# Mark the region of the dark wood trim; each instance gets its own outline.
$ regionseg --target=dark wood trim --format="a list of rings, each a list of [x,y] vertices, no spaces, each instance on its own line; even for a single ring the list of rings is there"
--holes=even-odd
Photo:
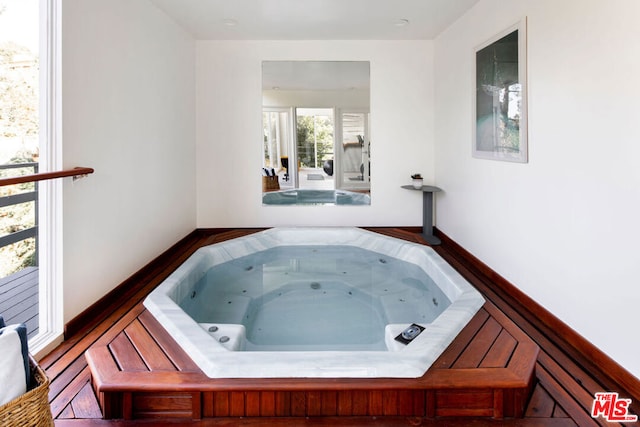
[[[485,278],[481,283],[472,283],[476,286],[484,287],[483,292],[491,301],[501,309],[505,310],[505,304],[509,305],[524,317],[552,342],[580,365],[586,367],[591,374],[604,384],[610,384],[613,380],[612,389],[628,395],[635,403],[640,401],[640,380],[586,339],[515,286],[453,240],[440,230],[436,228],[435,233],[443,242],[442,247],[434,247],[448,262],[452,257],[475,275]]]
[[[495,420],[475,418],[453,418],[446,421],[446,425],[457,426],[509,425],[514,426],[597,426],[606,424],[603,419],[594,420],[590,415],[594,392],[606,390],[623,392],[610,378],[602,382],[594,380],[591,366],[581,366],[556,345],[567,346],[560,335],[555,336],[553,341],[541,331],[540,321],[520,307],[512,308],[507,303],[513,300],[486,276],[475,276],[471,265],[467,263],[446,243],[435,249],[471,283],[483,293],[488,304],[494,301],[501,306],[492,314],[497,320],[505,316],[518,325],[521,334],[526,334],[536,342],[540,348],[535,370],[536,376],[535,388],[527,405],[524,418]],[[107,344],[125,329],[131,331],[130,323],[140,321],[147,330],[151,327],[145,319],[141,301],[158,282],[157,277],[147,277],[134,296],[127,292],[107,309],[109,316],[92,329],[82,328],[82,334],[73,335],[40,361],[51,381],[49,398],[57,426],[90,425],[99,426],[136,426],[143,422],[139,420],[102,420],[100,405],[105,406],[94,394],[90,372],[84,353],[88,348]],[[188,425],[194,426],[271,425],[277,426],[300,425],[328,426],[341,425],[443,425],[443,419],[408,416],[406,411],[411,407],[405,392],[377,391],[369,403],[384,412],[384,417],[366,416],[366,407],[353,407],[353,417],[294,417],[306,405],[297,391],[285,403],[293,409],[286,418],[258,418],[252,409],[249,417],[238,418],[245,402],[252,408],[256,407],[257,392],[247,392],[245,401],[241,392],[201,392],[202,411],[191,410],[198,420],[155,419],[148,423],[159,426]],[[210,244],[251,233],[260,229],[213,229],[194,231],[200,236],[197,245]],[[187,242],[177,258],[150,271],[160,277],[168,275],[184,261],[194,249],[194,242]],[[410,227],[395,229],[388,227],[373,227],[374,231],[415,242],[424,244],[420,237],[421,228],[416,226],[413,236]],[[184,392],[176,398],[185,403],[180,406],[181,411],[188,410],[188,402],[194,403],[198,393]],[[335,406],[334,392],[318,391],[311,394],[308,400],[315,414],[319,395],[332,393],[331,402]],[[262,393],[258,399],[266,404],[278,398],[279,394]],[[163,338],[156,342],[164,348],[172,361],[177,359]],[[436,404],[426,404],[426,417],[437,417]],[[129,407],[144,396],[132,396],[122,401]],[[177,364],[176,369],[188,371],[195,369],[195,365],[191,364]],[[515,396],[496,396],[495,401],[512,402]],[[431,399],[436,392],[426,390],[420,399]],[[396,418],[386,411],[394,408],[394,401],[398,406]],[[640,414],[640,408],[633,405],[629,413]],[[275,417],[279,412],[272,411],[259,415]],[[126,408],[111,407],[108,411],[121,411]],[[343,405],[343,400],[338,394],[337,405]],[[167,395],[162,398],[170,401],[175,396]],[[208,418],[221,412],[226,416]],[[143,343],[137,347],[146,349],[147,345]],[[539,323],[532,325],[528,319]]]
[[[243,235],[258,231],[263,229],[241,229],[210,228],[206,229],[196,229],[183,238],[139,270],[71,320],[65,325],[64,332],[65,340],[74,335],[82,335],[81,331],[87,331],[92,329],[103,320],[110,315],[109,307],[116,306],[118,301],[122,301],[136,294],[142,289],[148,286],[153,288],[168,276],[172,271],[167,271],[166,266],[177,258],[185,259],[200,246],[198,242],[202,239],[210,238],[212,244],[214,241],[214,237],[226,233],[238,233]],[[156,283],[149,283],[148,277],[155,277]]]
[[[150,274],[160,266],[164,265],[191,245],[191,242],[196,241],[200,234],[198,230],[194,230],[186,236],[139,270],[71,320],[65,325],[64,332],[65,339],[84,330],[89,330],[110,315],[109,307],[113,307],[118,301],[122,301],[124,295],[129,295],[134,294],[142,287],[146,284],[145,278],[150,276]]]
[[[419,378],[209,378],[203,374],[180,347],[174,342],[156,319],[139,304],[134,312],[134,319],[107,332],[84,353],[91,371],[92,384],[105,418],[146,418],[153,417],[210,418],[230,415],[228,406],[235,403],[237,407],[231,411],[235,416],[254,417],[268,415],[343,416],[364,415],[379,416],[396,415],[440,417],[462,416],[504,418],[523,418],[534,384],[538,346],[491,303],[486,303],[426,373]],[[215,410],[211,407],[219,399],[226,401],[224,410]],[[300,399],[301,405],[288,405],[284,400]],[[276,406],[277,395],[281,401]]]
[[[214,419],[190,420],[181,419],[175,420],[155,419],[151,422],[136,420],[69,419],[55,419],[55,427],[127,427],[143,425],[158,427],[236,427],[240,425],[248,427],[293,427],[334,427],[338,426],[347,427],[361,427],[365,426],[382,427],[440,426],[455,427],[482,427],[486,426],[515,427],[575,427],[576,423],[569,418],[537,418],[502,420],[458,418],[444,420],[404,416],[391,416],[379,417],[363,416],[341,417],[334,416],[330,417],[272,417],[246,417],[222,417]]]
[[[496,295],[491,301],[500,308],[505,310],[505,303],[510,304],[531,323],[535,326],[557,346],[564,349],[570,356],[580,364],[589,367],[591,372],[604,379],[603,383],[608,384],[612,380],[636,402],[640,402],[640,381],[607,355],[500,275],[458,244],[439,229],[435,228],[434,232],[444,243],[435,249],[448,260],[453,257],[472,272],[487,279],[481,283],[473,283],[492,291]],[[227,232],[239,229],[215,228],[195,230],[145,266],[65,325],[65,338],[84,330],[88,330],[109,315],[107,307],[122,299],[123,293],[132,294],[146,283],[139,281],[151,271],[164,265],[178,253],[183,251],[199,238]],[[390,235],[400,230],[408,235],[417,235],[421,231],[421,227],[365,227],[370,230],[383,233],[388,230]],[[249,229],[254,232],[261,229]]]
[[[66,177],[86,175],[94,173],[94,169],[86,167],[77,167],[72,169],[60,171],[38,173],[15,177],[0,179],[0,186],[5,186],[40,181]]]
[[[266,227],[246,227],[242,228],[198,228],[194,230],[194,233],[201,238],[205,238],[218,235],[225,233],[238,233],[241,235],[245,235],[260,231],[268,229]]]
[[[540,352],[536,368],[538,384],[536,390],[544,394],[547,403],[555,401],[554,411],[570,417],[561,420],[557,419],[543,418],[545,422],[571,423],[580,420],[581,425],[599,424],[589,417],[590,406],[594,391],[618,391],[621,395],[633,399],[631,413],[640,414],[640,384],[635,377],[565,324],[442,232],[436,228],[435,234],[443,240],[443,244],[433,248],[446,260],[483,293],[486,299],[494,304],[510,318],[544,350]],[[110,327],[116,328],[114,307],[136,305],[128,300],[139,299],[158,283],[155,279],[150,281],[138,272],[104,297],[105,301],[96,303],[70,322],[66,331],[81,331],[46,357],[47,373],[56,380],[51,383],[54,397],[65,390],[59,399],[61,404],[65,402],[69,393],[76,394],[76,389],[86,383],[89,373],[83,353],[85,349]],[[197,241],[212,243],[263,229],[197,229],[142,269],[163,277],[167,275],[198,246]],[[419,242],[420,227],[404,227],[393,229],[389,227],[366,227],[374,231]],[[530,417],[540,416],[538,405],[534,402],[529,405]],[[172,252],[180,254],[179,259],[166,263]],[[125,316],[128,323],[139,314],[134,311]],[[129,287],[139,290],[133,298],[127,297],[133,293]],[[109,317],[102,322],[96,319],[105,317],[105,311]],[[133,277],[141,278],[143,283],[137,283]],[[74,375],[78,377],[67,387]]]

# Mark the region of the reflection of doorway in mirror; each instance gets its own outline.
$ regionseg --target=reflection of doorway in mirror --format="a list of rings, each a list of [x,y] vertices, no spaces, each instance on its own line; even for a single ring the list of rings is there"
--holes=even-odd
[[[263,175],[265,170],[269,173],[275,173],[279,178],[282,187],[292,183],[291,175],[288,169],[288,162],[292,138],[291,119],[291,110],[283,108],[265,108],[263,111],[263,152],[262,161]]]
[[[340,173],[336,188],[350,190],[369,190],[370,186],[370,143],[368,121],[369,112],[361,111],[348,111],[344,110],[340,112],[340,122],[338,126],[342,143],[340,149],[336,153],[336,159],[339,159],[340,166],[338,169]]]
[[[298,161],[298,188],[305,189],[334,189],[334,113],[332,108],[296,108],[296,157]]]

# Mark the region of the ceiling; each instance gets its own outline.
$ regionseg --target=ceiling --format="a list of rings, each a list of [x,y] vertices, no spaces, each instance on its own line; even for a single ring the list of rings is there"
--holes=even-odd
[[[435,37],[480,0],[150,0],[190,33],[196,40],[429,40]]]

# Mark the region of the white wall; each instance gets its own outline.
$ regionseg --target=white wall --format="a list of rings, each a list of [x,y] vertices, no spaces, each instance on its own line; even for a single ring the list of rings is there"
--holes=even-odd
[[[437,226],[443,231],[640,378],[640,342],[636,339],[640,298],[640,253],[637,246],[640,235],[640,131],[637,126],[640,115],[640,28],[637,24],[640,8],[638,0],[564,0],[511,1],[483,0],[435,40],[436,86],[436,183],[445,190],[437,199]],[[529,164],[516,164],[471,158],[473,71],[473,48],[527,15],[528,19],[529,133]]]
[[[65,167],[86,166],[95,168],[95,174],[74,183],[64,180],[64,321],[68,321],[148,262],[195,228],[195,41],[146,0],[64,0],[63,5],[63,70],[63,161]]]
[[[433,41],[300,41],[295,42],[273,41],[198,41],[197,46],[197,170],[198,227],[241,227],[291,225],[421,225],[421,197],[419,193],[400,189],[401,185],[410,183],[410,173],[421,172],[428,182],[433,179]],[[284,207],[280,206],[262,206],[260,181],[262,126],[261,66],[263,60],[355,60],[370,61],[371,85],[370,97],[372,156],[371,206]]]

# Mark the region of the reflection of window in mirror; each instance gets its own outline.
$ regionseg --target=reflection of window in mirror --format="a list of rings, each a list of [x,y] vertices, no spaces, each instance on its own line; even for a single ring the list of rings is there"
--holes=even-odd
[[[370,146],[368,126],[369,112],[343,111],[341,116],[342,118],[342,175],[342,188],[351,189],[365,189],[369,188],[370,176]]]
[[[334,109],[322,108],[296,108],[296,151],[298,159],[298,188],[320,190],[335,190],[333,175],[334,141]]]
[[[280,157],[286,157],[288,153],[286,141],[290,139],[290,115],[288,110],[284,109],[263,109],[264,146],[263,167],[270,169],[277,169],[281,167],[280,162]]]
[[[264,61],[263,66],[263,197],[264,204],[370,204],[370,190],[369,87],[369,62],[361,61]]]

